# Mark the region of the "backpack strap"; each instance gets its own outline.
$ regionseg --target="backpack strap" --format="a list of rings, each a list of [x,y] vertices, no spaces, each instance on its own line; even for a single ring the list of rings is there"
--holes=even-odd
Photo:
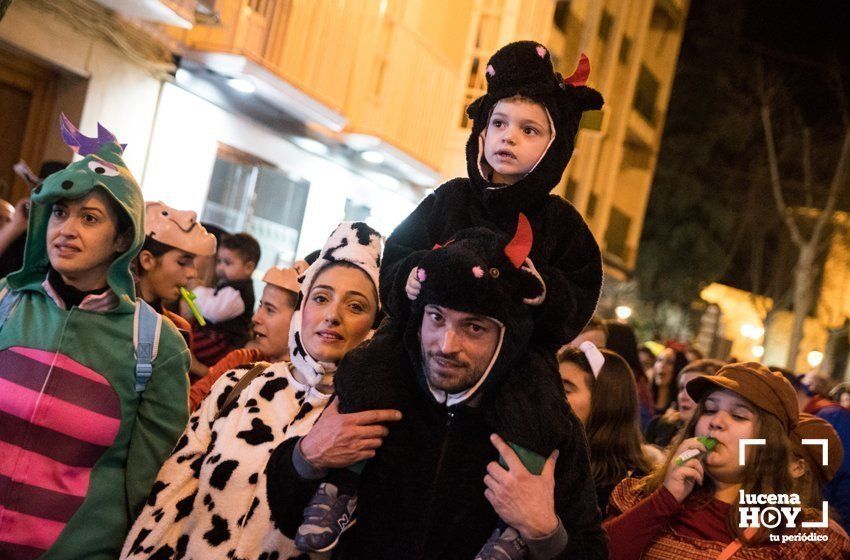
[[[133,329],[133,338],[136,360],[135,370],[136,374],[135,388],[139,394],[144,391],[153,371],[152,363],[157,358],[158,347],[162,324],[162,315],[157,312],[146,302],[139,297],[136,301]]]
[[[215,420],[217,420],[222,412],[232,403],[237,399],[239,395],[257,376],[265,371],[271,364],[267,362],[256,362],[251,369],[244,374],[239,380],[236,385],[232,388],[224,402],[215,415]]]
[[[14,308],[20,299],[21,295],[20,292],[8,289],[8,285],[0,291],[0,330],[8,317],[10,316]]]

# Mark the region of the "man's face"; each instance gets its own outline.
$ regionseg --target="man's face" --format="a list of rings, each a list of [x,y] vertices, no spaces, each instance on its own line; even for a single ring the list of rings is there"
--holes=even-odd
[[[474,386],[485,373],[492,360],[501,336],[502,326],[492,318],[458,311],[434,305],[426,305],[420,330],[421,353],[425,374],[432,387],[454,394],[462,392]]]

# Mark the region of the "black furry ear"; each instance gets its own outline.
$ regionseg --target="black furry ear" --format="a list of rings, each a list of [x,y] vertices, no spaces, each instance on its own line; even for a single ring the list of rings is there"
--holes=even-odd
[[[474,101],[468,106],[466,110],[466,114],[469,119],[475,120],[477,117],[486,95],[480,97]]]
[[[601,94],[595,89],[585,86],[579,86],[574,88],[577,101],[582,111],[595,110],[601,109],[604,103],[604,100]]]
[[[520,292],[524,300],[534,300],[543,294],[544,288],[539,279],[523,267],[520,271]]]

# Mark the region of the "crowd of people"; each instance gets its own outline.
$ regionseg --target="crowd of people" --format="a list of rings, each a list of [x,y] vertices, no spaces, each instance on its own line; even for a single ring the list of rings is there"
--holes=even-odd
[[[261,249],[253,236],[198,223],[196,214],[143,198],[116,137],[102,126],[91,139],[62,117],[61,134],[78,160],[29,179],[32,194],[15,205],[0,205],[0,256],[10,267],[0,285],[0,555],[16,559],[286,559],[290,558],[515,560],[524,559],[782,559],[850,557],[850,461],[843,452],[850,439],[850,392],[840,385],[829,393],[806,377],[758,363],[707,359],[689,345],[641,346],[629,324],[594,316],[603,282],[599,246],[577,210],[551,193],[569,162],[582,112],[602,108],[602,95],[585,85],[591,68],[585,57],[569,78],[555,73],[546,47],[528,40],[504,46],[487,63],[487,92],[467,109],[473,125],[467,148],[468,175],[436,188],[386,239],[364,222],[342,222],[322,248],[289,267],[264,270],[259,305],[252,287]],[[750,509],[788,499],[783,523],[769,524]]]

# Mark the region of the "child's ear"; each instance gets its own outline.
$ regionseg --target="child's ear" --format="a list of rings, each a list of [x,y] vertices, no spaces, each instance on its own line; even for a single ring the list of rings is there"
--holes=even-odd
[[[257,264],[256,262],[250,261],[246,261],[245,264],[248,274],[252,274],[256,268]]]
[[[149,271],[153,269],[156,266],[157,258],[148,250],[145,249],[139,252],[138,258],[140,266],[142,270]]]

